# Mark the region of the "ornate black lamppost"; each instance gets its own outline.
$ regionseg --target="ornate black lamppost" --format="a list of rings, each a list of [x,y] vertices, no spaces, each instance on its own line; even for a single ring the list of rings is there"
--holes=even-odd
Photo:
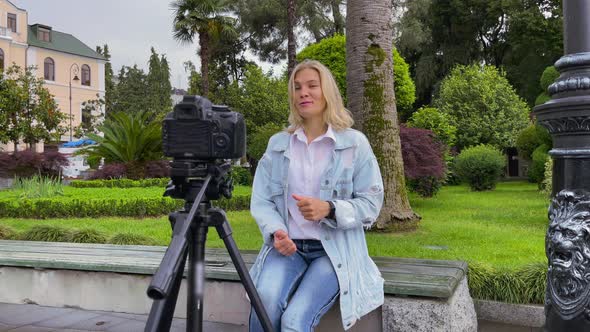
[[[564,31],[564,55],[554,64],[561,76],[547,89],[553,99],[534,108],[538,122],[549,130],[553,138],[553,149],[549,152],[553,159],[552,200],[549,211],[550,222],[546,237],[546,253],[548,260],[547,288],[545,306],[547,331],[590,331],[590,0],[563,0]]]
[[[72,80],[75,81],[79,81],[77,74],[79,70],[79,66],[75,63],[74,63],[70,66],[69,77],[69,140],[71,143],[72,139],[72,87]],[[73,69],[74,76],[72,79],[72,70]]]

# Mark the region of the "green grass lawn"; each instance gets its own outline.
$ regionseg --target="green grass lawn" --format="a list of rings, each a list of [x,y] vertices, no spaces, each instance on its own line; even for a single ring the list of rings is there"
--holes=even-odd
[[[391,234],[368,232],[367,237],[370,254],[376,256],[388,256],[441,259],[457,259],[486,264],[499,268],[515,268],[533,262],[545,261],[544,248],[544,238],[547,225],[547,214],[548,200],[536,190],[536,185],[522,182],[505,182],[498,184],[496,190],[488,192],[472,192],[465,186],[444,187],[435,198],[425,199],[411,195],[412,206],[423,218],[417,231],[405,233]],[[119,232],[132,232],[151,237],[160,245],[168,245],[171,232],[167,217],[136,219],[122,218],[34,220],[30,219],[0,219],[0,223],[19,231],[25,230],[35,225],[58,225],[70,228],[92,227],[104,232],[109,236]],[[233,231],[233,236],[240,249],[260,249],[261,239],[258,228],[248,211],[227,212]],[[163,188],[95,189],[77,189],[66,187],[63,194],[79,197],[83,195],[107,195],[111,197],[125,197],[131,195],[148,195],[161,196]],[[214,229],[210,229],[207,244],[212,247],[223,247],[222,243]],[[235,195],[247,193],[248,187],[241,187],[234,191]],[[0,198],[10,195],[10,191],[0,192]]]

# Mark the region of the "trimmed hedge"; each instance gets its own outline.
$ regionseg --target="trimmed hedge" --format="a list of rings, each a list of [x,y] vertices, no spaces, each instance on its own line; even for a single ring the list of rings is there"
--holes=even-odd
[[[0,199],[0,218],[33,218],[37,219],[56,218],[70,218],[74,217],[79,218],[89,217],[112,216],[144,217],[164,215],[179,209],[184,206],[184,201],[167,197],[160,198],[107,199],[82,200],[76,199],[69,201],[50,199],[24,199],[20,200],[8,199]],[[242,210],[249,209],[250,195],[246,196],[235,196],[230,199],[222,199],[214,202],[215,206],[228,210]]]
[[[121,179],[99,180],[75,180],[70,182],[70,186],[77,188],[120,188],[143,187],[165,187],[171,179],[167,178],[153,178],[137,180],[123,178]]]

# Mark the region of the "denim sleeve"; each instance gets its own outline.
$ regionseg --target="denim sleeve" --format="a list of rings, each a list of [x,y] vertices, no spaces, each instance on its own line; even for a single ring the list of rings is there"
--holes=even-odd
[[[286,227],[275,203],[273,202],[270,188],[271,176],[270,178],[271,160],[266,152],[258,163],[253,182],[250,209],[252,215],[256,221],[263,236],[264,243],[272,247],[273,245],[272,234],[278,230],[288,231]]]
[[[370,149],[364,160],[355,168],[355,172],[353,176],[353,189],[352,198],[346,199],[334,200],[336,212],[336,221],[328,219],[322,219],[322,222],[330,227],[340,229],[348,229],[362,226],[368,230],[375,222],[380,212],[383,203],[384,193],[382,178],[377,160]]]

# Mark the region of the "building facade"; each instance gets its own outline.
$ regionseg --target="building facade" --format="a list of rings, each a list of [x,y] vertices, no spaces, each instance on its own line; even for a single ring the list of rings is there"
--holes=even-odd
[[[69,141],[75,139],[74,130],[82,121],[82,103],[86,101],[104,97],[105,91],[105,77],[104,70],[106,61],[104,57],[70,34],[53,30],[52,27],[41,24],[29,25],[27,11],[17,7],[8,0],[0,0],[0,70],[4,70],[14,63],[23,68],[31,66],[36,66],[36,76],[44,79],[45,85],[53,96],[58,105],[60,111],[68,115],[66,126],[70,126],[69,118],[71,115],[71,126],[66,134],[62,137],[62,141]],[[0,145],[1,150],[10,151],[14,148],[10,144],[4,146]],[[35,150],[42,151],[42,146],[38,145]]]

